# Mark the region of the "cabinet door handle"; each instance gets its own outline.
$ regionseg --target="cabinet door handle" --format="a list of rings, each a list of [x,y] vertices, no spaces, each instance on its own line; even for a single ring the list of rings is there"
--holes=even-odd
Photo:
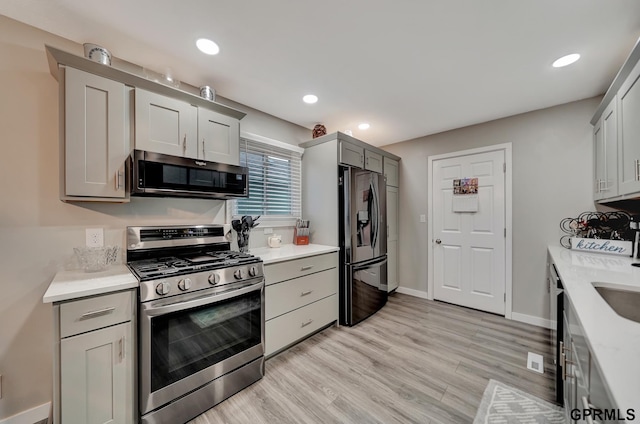
[[[203,137],[202,142],[202,158],[205,159],[205,154],[206,156],[205,149],[205,140]]]
[[[102,316],[113,313],[114,312],[116,308],[114,307],[108,307],[106,308],[94,311],[87,312],[81,315],[80,320],[92,319],[97,317]]]
[[[635,166],[635,180],[638,181],[640,180],[640,160],[636,159],[634,162]]]
[[[304,266],[300,268],[300,271],[304,271],[309,270],[313,268],[312,264],[311,266]]]
[[[312,290],[308,291],[301,292],[300,296],[303,297],[308,295],[312,293],[314,291]]]
[[[116,191],[122,189],[124,185],[123,183],[124,177],[124,164],[116,171],[115,186]]]
[[[301,324],[301,328],[305,327],[309,325],[313,322],[313,319],[309,319],[308,321]]]
[[[119,361],[122,362],[125,357],[125,340],[123,336],[119,341],[118,343],[119,345]]]
[[[185,133],[183,140],[183,154],[186,153],[187,138],[187,134]]]

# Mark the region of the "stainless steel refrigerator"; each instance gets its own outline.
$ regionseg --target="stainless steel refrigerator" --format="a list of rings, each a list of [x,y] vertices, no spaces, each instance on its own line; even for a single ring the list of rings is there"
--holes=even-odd
[[[386,212],[386,184],[383,174],[351,167],[340,166],[339,176],[340,252],[341,257],[340,284],[340,324],[352,326],[373,314],[385,305],[387,300],[387,235]]]

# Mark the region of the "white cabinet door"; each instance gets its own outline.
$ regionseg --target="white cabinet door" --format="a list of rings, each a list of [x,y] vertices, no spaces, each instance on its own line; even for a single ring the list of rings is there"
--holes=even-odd
[[[60,381],[61,391],[61,422],[67,424],[117,424],[132,423],[134,414],[133,405],[133,375],[132,332],[131,322],[120,324],[60,340],[61,355]]]
[[[640,78],[640,61],[634,68],[618,92],[618,137],[619,141],[618,150],[618,158],[619,194],[627,194],[640,192]]]
[[[605,159],[606,157],[604,145],[604,140],[602,128],[602,119],[600,119],[594,127],[593,133],[594,145],[594,200],[600,200],[605,198],[605,193],[602,189],[605,178]]]
[[[135,145],[136,149],[183,157],[198,158],[197,121],[197,108],[191,104],[137,88],[135,92]]]
[[[399,162],[395,160],[391,159],[387,157],[384,157],[384,173],[386,180],[387,186],[399,187],[399,175],[398,171],[399,167]]]
[[[384,172],[383,171],[383,156],[377,153],[365,149],[365,169],[380,173]]]
[[[198,157],[204,160],[235,165],[240,165],[239,153],[240,133],[238,120],[203,108],[198,108],[198,132],[199,148]]]
[[[64,141],[64,196],[94,197],[122,199],[126,197],[124,167],[130,151],[130,145],[125,118],[127,110],[124,84],[107,79],[72,68],[65,68],[64,97],[64,124],[65,128]]]
[[[387,221],[388,225],[387,238],[388,278],[388,291],[394,290],[399,286],[398,279],[398,211],[399,201],[398,192],[398,188],[387,186],[386,194],[387,196]]]
[[[364,148],[342,141],[340,143],[340,163],[342,164],[354,166],[361,168],[364,168]]]

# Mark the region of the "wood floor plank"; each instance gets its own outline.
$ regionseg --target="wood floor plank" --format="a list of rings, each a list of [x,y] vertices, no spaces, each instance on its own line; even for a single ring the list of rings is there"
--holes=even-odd
[[[532,351],[546,356],[551,354],[548,330],[508,320],[498,316],[441,302],[436,302],[395,293],[382,310],[354,327],[330,327],[268,360],[264,378],[191,421],[189,424],[336,423],[394,423],[447,424],[472,422],[489,379],[496,379],[547,400],[553,400],[553,371],[547,363],[544,375],[526,370],[526,353]]]

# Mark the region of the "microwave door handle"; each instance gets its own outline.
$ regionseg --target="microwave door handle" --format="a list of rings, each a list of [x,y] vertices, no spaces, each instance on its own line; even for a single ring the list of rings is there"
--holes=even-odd
[[[156,316],[201,306],[212,304],[235,297],[250,293],[254,291],[262,290],[264,286],[264,282],[261,280],[260,282],[244,288],[232,290],[229,291],[195,299],[190,301],[182,302],[177,302],[172,304],[154,307],[155,306],[150,306],[144,310],[144,314],[148,316]]]

